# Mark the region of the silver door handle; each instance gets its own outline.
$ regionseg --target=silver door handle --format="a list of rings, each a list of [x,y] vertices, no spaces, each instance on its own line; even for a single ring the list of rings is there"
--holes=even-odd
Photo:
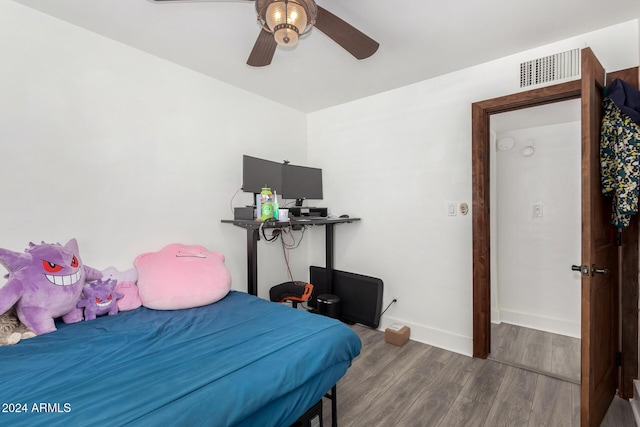
[[[608,274],[609,272],[609,270],[605,268],[603,269],[599,269],[594,266],[592,269],[592,275],[599,274]]]

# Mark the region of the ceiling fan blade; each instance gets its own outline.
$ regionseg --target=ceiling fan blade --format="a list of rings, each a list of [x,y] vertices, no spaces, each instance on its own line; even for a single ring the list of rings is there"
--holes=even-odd
[[[266,30],[262,29],[256,41],[247,61],[247,64],[251,66],[258,67],[265,66],[270,64],[274,55],[277,45],[273,35]]]
[[[320,6],[316,6],[318,10],[316,20],[315,27],[333,40],[351,54],[358,59],[364,59],[369,57],[375,53],[379,47],[379,43],[369,37],[340,18]]]

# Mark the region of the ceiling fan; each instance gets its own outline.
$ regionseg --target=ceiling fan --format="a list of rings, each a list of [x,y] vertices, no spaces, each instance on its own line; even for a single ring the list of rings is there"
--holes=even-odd
[[[285,46],[292,46],[296,44],[300,35],[306,34],[314,27],[324,33],[357,59],[364,59],[369,57],[377,51],[380,44],[340,18],[316,4],[314,0],[254,0],[258,21],[262,28],[247,61],[248,65],[258,67],[269,65],[271,62],[278,44]],[[172,3],[191,0],[151,0],[157,3]]]

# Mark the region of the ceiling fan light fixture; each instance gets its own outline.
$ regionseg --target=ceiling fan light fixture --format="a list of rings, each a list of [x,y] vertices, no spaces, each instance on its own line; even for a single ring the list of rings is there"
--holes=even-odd
[[[272,33],[276,42],[281,45],[286,46],[294,46],[298,41],[299,35],[306,34],[313,27],[317,13],[317,8],[313,0],[256,0],[256,7],[258,15],[258,19],[264,29]]]
[[[274,31],[273,32],[275,41],[280,45],[287,46],[293,46],[297,44],[299,36],[298,29],[294,26],[290,24],[281,24],[274,27]]]

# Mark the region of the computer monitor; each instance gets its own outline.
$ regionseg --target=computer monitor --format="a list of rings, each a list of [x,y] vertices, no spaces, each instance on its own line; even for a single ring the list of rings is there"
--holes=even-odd
[[[322,169],[288,164],[282,165],[282,197],[286,199],[296,199],[296,206],[302,206],[302,200],[309,199],[320,200],[323,198],[322,175]]]
[[[246,155],[243,155],[243,167],[242,171],[243,181],[242,188],[244,192],[260,193],[263,187],[267,187],[274,191],[281,193],[282,189],[282,164],[275,162]]]

